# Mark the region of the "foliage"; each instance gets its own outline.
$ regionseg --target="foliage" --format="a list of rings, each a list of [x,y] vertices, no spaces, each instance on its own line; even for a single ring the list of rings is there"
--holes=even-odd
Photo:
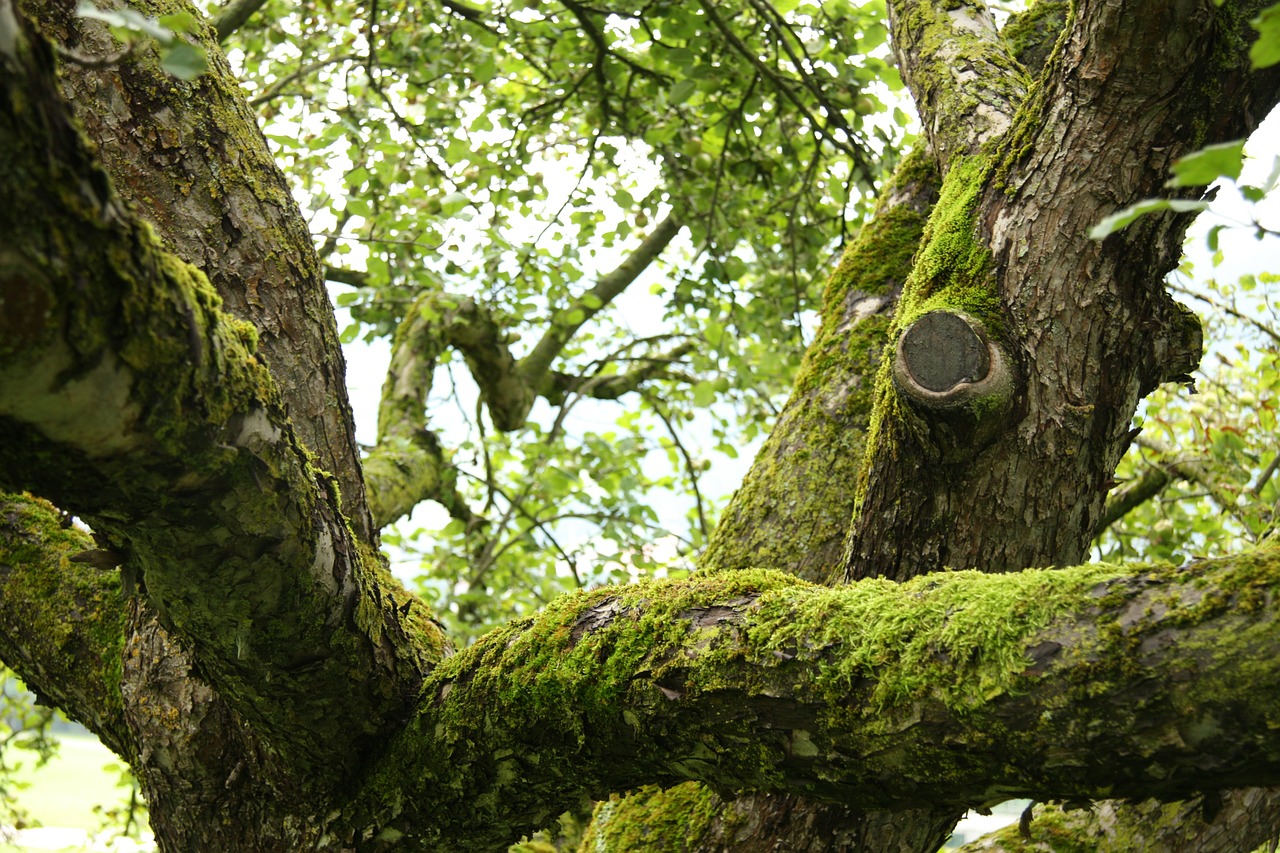
[[[1117,481],[1132,488],[1153,480],[1161,484],[1155,493],[1103,533],[1096,545],[1105,558],[1138,557],[1145,559],[1178,560],[1226,554],[1256,543],[1276,527],[1276,514],[1280,506],[1280,453],[1275,444],[1280,396],[1280,312],[1275,289],[1280,277],[1273,274],[1244,275],[1235,282],[1206,281],[1194,284],[1185,271],[1175,275],[1171,286],[1204,314],[1207,354],[1195,378],[1194,391],[1166,385],[1149,396],[1138,424],[1142,430],[1116,472]]]
[[[459,472],[459,493],[481,519],[418,517],[385,539],[423,567],[422,591],[464,637],[534,607],[566,588],[625,578],[663,564],[679,570],[701,549],[726,487],[701,480],[713,456],[732,458],[764,434],[788,389],[818,295],[841,241],[865,215],[876,181],[895,156],[908,116],[882,102],[901,85],[886,57],[883,1],[675,3],[658,0],[634,7],[506,1],[475,6],[445,3],[268,4],[226,44],[310,220],[347,317],[343,341],[390,339],[409,305],[428,291],[474,298],[498,319],[518,357],[557,320],[590,321],[559,351],[555,371],[590,379],[621,375],[684,344],[678,364],[615,403],[584,399],[582,391],[546,399],[520,428],[503,434],[486,418],[461,358],[447,352],[441,357],[427,420]],[[566,306],[638,247],[657,221],[669,215],[684,225],[683,234],[614,310],[573,316]]]
[[[56,754],[57,742],[49,730],[57,712],[52,708],[39,705],[14,674],[0,666],[0,831],[5,827],[20,829],[29,824],[30,818],[19,802],[19,793],[29,785],[14,778],[14,774],[27,761],[34,761],[38,767]]]

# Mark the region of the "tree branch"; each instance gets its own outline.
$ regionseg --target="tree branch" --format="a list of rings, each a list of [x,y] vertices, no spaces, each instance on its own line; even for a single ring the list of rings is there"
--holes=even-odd
[[[1172,482],[1172,478],[1168,472],[1158,465],[1151,466],[1138,478],[1126,483],[1109,496],[1097,528],[1099,534],[1132,511],[1158,495]]]
[[[301,440],[340,484],[344,511],[360,539],[371,544],[376,539],[367,511],[336,326],[313,240],[222,51],[205,32],[200,33],[210,69],[191,82],[179,81],[161,67],[152,52],[145,52],[122,73],[120,66],[96,70],[75,66],[62,67],[59,80],[86,133],[98,143],[98,155],[119,192],[146,218],[173,254],[203,271],[220,295],[226,311],[255,326],[260,356],[271,371]],[[95,56],[115,51],[115,41],[103,24],[74,15],[74,4],[36,0],[32,22],[50,39],[69,39],[79,50]],[[194,12],[184,0],[156,0],[145,9],[148,15]],[[173,133],[138,133],[138,127],[170,127]],[[105,103],[99,95],[116,90],[122,96]]]
[[[68,560],[97,547],[91,538],[46,502],[26,495],[0,494],[0,660],[20,675],[45,703],[59,708],[94,732],[108,747],[129,761],[138,753],[126,726],[120,688],[120,674],[125,621],[119,573]]]
[[[620,294],[655,260],[674,238],[682,226],[680,218],[674,210],[668,214],[627,258],[615,269],[601,278],[590,290],[580,296],[571,304],[555,313],[547,330],[528,355],[521,359],[517,369],[530,387],[539,389],[544,383],[552,363],[579,328]]]
[[[214,29],[219,43],[225,42],[227,38],[245,24],[253,14],[266,4],[267,0],[228,0],[211,19],[210,22]]]
[[[791,791],[863,808],[892,808],[918,802],[981,806],[1019,795],[1064,799],[1131,796],[1184,797],[1199,790],[1280,779],[1280,736],[1272,726],[1280,605],[1265,591],[1280,578],[1280,549],[1273,545],[1241,556],[1127,574],[1122,568],[1091,566],[997,575],[965,571],[894,584],[878,580],[835,589],[816,587],[777,573],[752,571],[592,592],[557,602],[536,617],[491,635],[444,664],[428,685],[418,714],[371,779],[363,819],[400,831],[430,850],[447,839],[453,850],[492,850],[580,798],[654,782],[700,779],[717,789]],[[397,815],[380,806],[386,790],[397,790]]]
[[[984,144],[1008,131],[1029,82],[998,32],[984,2],[977,0],[944,3],[937,0],[891,0],[888,6],[893,45],[902,77],[912,92],[925,134],[945,174],[955,156],[976,153]]]
[[[638,389],[646,382],[657,377],[672,377],[670,367],[696,348],[696,343],[685,342],[662,354],[640,357],[635,359],[639,366],[625,373],[613,375],[596,374],[584,376],[551,371],[549,377],[549,388],[544,389],[541,395],[553,405],[562,405],[569,394],[579,394],[593,399],[613,400]],[[605,364],[614,362],[616,355],[603,360]]]

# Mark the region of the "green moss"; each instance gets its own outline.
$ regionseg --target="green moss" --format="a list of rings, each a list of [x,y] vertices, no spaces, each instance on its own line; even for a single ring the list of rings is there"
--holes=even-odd
[[[635,850],[650,853],[684,853],[700,849],[699,842],[719,811],[719,801],[709,789],[697,783],[685,783],[665,790],[657,786],[647,786],[622,798],[615,795],[597,805],[591,823],[578,853],[630,853]]]
[[[1087,814],[1082,810],[1066,813],[1061,807],[1040,805],[1035,807],[1034,817],[1029,826],[1029,834],[1024,837],[1018,824],[1007,826],[989,836],[997,845],[1000,850],[1011,853],[1098,853],[1098,840],[1087,832]],[[967,846],[961,850],[982,849],[975,844]]]
[[[4,599],[11,636],[20,637],[20,647],[11,652],[0,643],[7,663],[18,671],[34,689],[59,698],[72,686],[78,699],[92,698],[100,704],[92,708],[69,705],[63,709],[101,733],[103,720],[123,725],[121,687],[124,614],[119,572],[99,570],[86,564],[69,562],[70,557],[97,547],[85,532],[68,525],[56,509],[43,500],[24,495],[0,494],[0,528],[0,595]],[[23,665],[35,661],[35,670]]]
[[[974,584],[984,573],[973,571],[934,573],[901,584],[886,580],[862,581],[852,587],[813,592],[802,614],[782,589],[762,594],[758,603],[762,619],[751,639],[764,652],[804,653],[842,643],[841,661],[824,668],[820,680],[830,697],[846,694],[850,685],[875,673],[879,677],[873,696],[878,709],[933,695],[955,711],[979,705],[1010,689],[1026,670],[1025,637],[1077,603],[1082,594],[1122,571],[1112,566],[1100,565],[1061,570],[1029,570],[1001,577],[997,582]]]
[[[987,156],[968,156],[955,159],[943,183],[940,196],[922,236],[920,249],[904,289],[895,325],[896,330],[904,329],[922,314],[935,310],[958,310],[969,314],[986,323],[989,333],[996,335],[1002,325],[999,296],[995,293],[990,274],[991,257],[988,248],[977,239],[976,209],[992,170],[992,159]]]
[[[1001,32],[1013,55],[1022,65],[1037,74],[1044,66],[1065,27],[1070,5],[1064,0],[1037,0],[1024,11],[1012,17]]]

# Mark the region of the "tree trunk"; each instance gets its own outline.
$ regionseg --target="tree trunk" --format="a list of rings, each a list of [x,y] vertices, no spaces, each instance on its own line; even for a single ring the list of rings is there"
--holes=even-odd
[[[1159,286],[1180,245],[1186,217],[1151,217],[1099,245],[1085,235],[1106,212],[1159,189],[1169,162],[1198,145],[1245,133],[1280,93],[1274,76],[1247,72],[1248,21],[1262,3],[1079,3],[1038,84],[1029,83],[979,6],[902,1],[890,5],[902,70],[920,105],[929,146],[897,180],[836,281],[792,404],[708,555],[713,571],[694,579],[572,596],[452,657],[424,608],[393,584],[375,554],[328,311],[305,230],[212,44],[213,76],[188,85],[163,77],[147,47],[108,69],[71,68],[64,80],[109,166],[101,170],[59,90],[50,44],[0,0],[0,229],[10,239],[0,258],[0,488],[36,489],[94,526],[93,546],[41,501],[9,495],[0,514],[0,654],[38,690],[87,723],[139,770],[162,849],[493,849],[589,798],[652,783],[706,782],[725,803],[703,823],[709,849],[928,849],[965,807],[1015,796],[1168,798],[1280,779],[1280,745],[1274,732],[1276,549],[1180,568],[1085,567],[994,576],[960,573],[907,580],[950,565],[997,573],[1078,561],[1088,543],[1139,396],[1194,365],[1199,334]],[[82,53],[108,46],[61,4],[33,15],[53,38]],[[871,580],[835,591],[744,565],[775,557],[811,579],[836,573]],[[854,502],[857,507],[843,560],[834,556]],[[824,512],[796,525],[809,492]],[[866,467],[851,494],[865,419]],[[881,334],[888,341],[874,385],[869,381]],[[904,288],[891,324],[884,319],[898,285]]]

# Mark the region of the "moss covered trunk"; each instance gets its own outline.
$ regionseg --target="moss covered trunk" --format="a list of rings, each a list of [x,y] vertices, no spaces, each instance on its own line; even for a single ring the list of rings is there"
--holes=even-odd
[[[1280,780],[1276,717],[1276,549],[1185,567],[1013,570],[1077,561],[1089,537],[1138,397],[1193,365],[1198,336],[1158,285],[1187,222],[1165,216],[1096,245],[1084,233],[1104,213],[1158,187],[1172,156],[1247,129],[1278,97],[1274,78],[1246,73],[1247,20],[1260,3],[1078,4],[1055,54],[1035,83],[976,4],[891,3],[895,43],[928,132],[835,277],[793,400],[712,545],[701,577],[568,597],[453,657],[427,610],[386,575],[364,499],[329,313],[305,229],[210,40],[213,74],[193,84],[165,78],[148,48],[101,69],[77,64],[58,79],[50,38],[81,54],[108,50],[104,36],[57,4],[23,11],[0,0],[0,229],[0,488],[33,491],[90,522],[98,538],[89,541],[45,501],[13,494],[0,505],[0,655],[36,689],[96,731],[140,773],[163,850],[494,849],[592,799],[642,786],[699,781],[709,788],[679,790],[676,849],[837,849],[929,848],[963,809],[1012,796],[1180,798],[1201,790]],[[628,826],[598,819],[595,843],[627,850]],[[812,579],[865,578],[835,590],[757,567],[763,562]],[[1007,574],[957,573],[896,583],[947,566]]]

